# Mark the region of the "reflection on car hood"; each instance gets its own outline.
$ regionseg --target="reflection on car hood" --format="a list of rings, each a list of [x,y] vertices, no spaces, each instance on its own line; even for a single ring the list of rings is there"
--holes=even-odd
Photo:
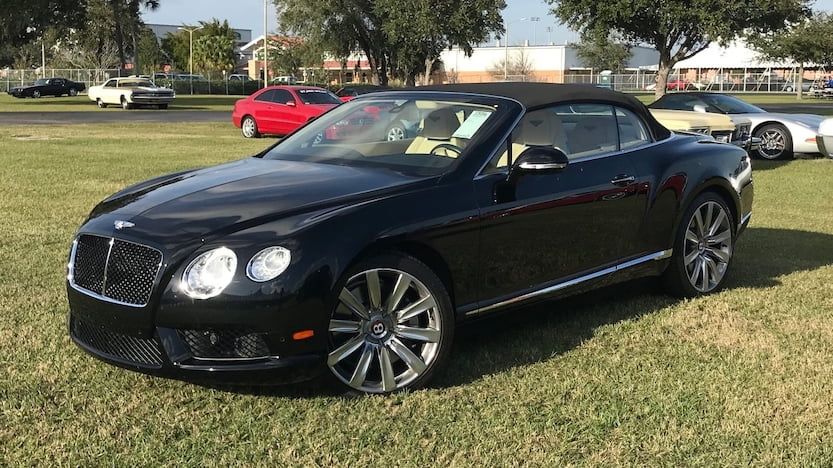
[[[825,117],[817,115],[809,114],[769,114],[781,120],[798,122],[803,123],[810,126],[815,130],[817,130],[822,121],[825,120]]]
[[[151,240],[169,247],[209,236],[216,231],[231,232],[287,215],[369,198],[421,179],[381,170],[334,165],[251,158],[219,166],[162,177],[128,188],[108,198],[95,208],[85,229],[112,229],[114,220],[130,221],[136,225],[129,230],[130,235]]]
[[[127,89],[131,89],[134,91],[161,92],[173,92],[170,89],[162,87],[152,87],[140,86],[136,86],[134,87],[126,87]]]

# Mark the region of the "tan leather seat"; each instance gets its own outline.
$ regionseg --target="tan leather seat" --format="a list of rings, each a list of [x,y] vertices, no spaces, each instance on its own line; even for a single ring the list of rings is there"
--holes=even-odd
[[[421,134],[417,136],[408,148],[405,154],[429,154],[438,146],[442,144],[452,144],[462,149],[465,145],[466,140],[455,138],[453,136],[454,132],[460,127],[460,121],[458,115],[451,108],[441,108],[430,113],[424,120]],[[435,154],[453,157],[459,156],[456,152],[448,150],[436,150]]]
[[[569,149],[562,121],[552,110],[541,110],[531,112],[524,116],[519,133],[513,138],[512,149],[513,160],[517,158],[523,151],[532,146],[546,146],[558,148],[569,155]],[[498,160],[497,168],[506,167],[508,163],[508,154],[506,150]]]
[[[581,119],[570,134],[570,145],[574,154],[615,151],[618,145],[618,139],[616,125],[615,121],[612,116],[589,116]]]

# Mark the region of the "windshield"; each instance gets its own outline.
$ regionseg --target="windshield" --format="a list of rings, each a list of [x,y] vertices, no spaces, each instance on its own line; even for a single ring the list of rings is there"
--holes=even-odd
[[[339,98],[330,92],[322,89],[297,89],[298,93],[302,101],[306,104],[311,104],[315,105],[322,104],[333,104],[337,105],[342,103]]]
[[[154,84],[150,80],[144,79],[133,79],[129,80],[123,80],[119,81],[119,87],[154,87]]]
[[[495,107],[461,101],[416,98],[387,98],[365,99],[350,102],[334,109],[287,138],[265,154],[264,159],[301,161],[359,167],[372,167],[421,176],[439,175],[447,172],[458,159],[465,156],[466,149],[496,111]]]
[[[747,103],[735,97],[717,94],[704,94],[699,97],[706,105],[714,108],[721,113],[733,114],[754,113],[762,113],[766,111],[753,105]]]
[[[45,79],[39,79],[35,81],[34,85],[39,86],[47,85],[47,80]]]

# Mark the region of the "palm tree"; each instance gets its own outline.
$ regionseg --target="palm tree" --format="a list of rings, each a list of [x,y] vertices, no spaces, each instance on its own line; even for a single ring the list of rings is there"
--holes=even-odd
[[[129,31],[132,40],[134,60],[134,69],[139,69],[138,56],[136,52],[137,41],[142,23],[141,14],[141,9],[155,10],[159,8],[160,4],[160,0],[108,0],[113,17],[115,21],[114,39],[116,43],[121,65],[126,62],[125,43],[125,28]]]

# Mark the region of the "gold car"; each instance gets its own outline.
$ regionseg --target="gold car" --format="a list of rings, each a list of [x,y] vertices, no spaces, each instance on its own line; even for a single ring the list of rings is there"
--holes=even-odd
[[[733,144],[751,150],[754,143],[751,133],[751,120],[739,117],[733,119],[726,115],[720,114],[673,110],[656,109],[650,109],[651,114],[665,127],[675,132],[687,132],[704,134],[713,137],[716,141]]]

